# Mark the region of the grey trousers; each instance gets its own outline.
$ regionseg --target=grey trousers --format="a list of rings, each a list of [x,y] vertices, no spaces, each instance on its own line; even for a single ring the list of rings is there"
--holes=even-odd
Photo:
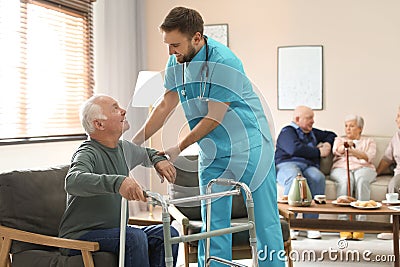
[[[350,170],[350,187],[352,194],[357,200],[366,201],[370,200],[370,183],[375,180],[377,175],[376,171],[372,169],[367,167],[363,167],[355,170]],[[347,170],[342,168],[335,168],[331,170],[330,179],[336,182],[337,197],[343,195],[348,195],[347,190],[347,180]],[[366,215],[357,215],[355,220],[362,221],[366,221]],[[339,215],[337,219],[344,220],[348,220],[348,215]]]

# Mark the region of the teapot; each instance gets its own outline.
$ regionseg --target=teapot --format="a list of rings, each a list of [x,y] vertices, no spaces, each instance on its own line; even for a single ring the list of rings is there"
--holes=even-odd
[[[299,173],[295,179],[294,179],[289,191],[288,196],[288,201],[289,205],[294,206],[310,206],[312,201],[312,196],[306,179]]]

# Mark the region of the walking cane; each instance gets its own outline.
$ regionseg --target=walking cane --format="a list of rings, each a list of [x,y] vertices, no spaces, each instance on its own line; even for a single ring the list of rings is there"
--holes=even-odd
[[[349,159],[349,153],[348,151],[350,146],[348,142],[344,142],[344,145],[346,157],[346,161],[347,177],[347,192],[349,197],[351,197],[351,187],[350,176]],[[354,220],[353,219],[353,215],[350,215],[350,221]],[[354,143],[353,146],[354,147],[355,147]]]
[[[346,142],[348,141],[344,142],[344,145],[346,157],[346,161],[347,177],[347,190],[348,196],[352,197],[351,196],[351,191],[350,178],[349,161],[349,157],[348,150],[350,146],[348,142]]]
[[[121,200],[121,209],[120,228],[120,241],[119,260],[119,267],[124,267],[125,255],[125,249],[126,231],[127,223],[126,219],[127,207],[127,199],[123,198]]]

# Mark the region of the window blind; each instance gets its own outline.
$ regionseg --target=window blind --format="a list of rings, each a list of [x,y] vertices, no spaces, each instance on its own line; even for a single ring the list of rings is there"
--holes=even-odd
[[[36,136],[46,141],[46,137],[54,137],[80,135],[84,133],[79,120],[79,108],[82,103],[93,94],[94,81],[93,76],[93,50],[92,5],[90,0],[82,0],[20,1],[0,0],[0,87],[1,91],[0,100],[0,141],[14,140],[33,140]]]

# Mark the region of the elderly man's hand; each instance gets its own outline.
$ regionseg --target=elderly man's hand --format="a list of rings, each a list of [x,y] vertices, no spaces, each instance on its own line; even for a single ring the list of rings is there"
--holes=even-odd
[[[321,157],[325,157],[329,156],[329,155],[331,152],[331,147],[330,143],[326,142],[323,143],[318,145],[318,147],[320,150],[320,155]]]
[[[133,178],[129,177],[126,177],[122,183],[120,187],[119,192],[120,193],[122,197],[126,198],[128,200],[136,200],[146,202],[147,200],[143,194],[143,190],[139,183]]]
[[[163,160],[156,163],[155,166],[154,166],[162,182],[164,181],[164,178],[168,180],[170,183],[174,183],[175,182],[176,174],[176,170],[172,163],[171,162],[167,160]]]

